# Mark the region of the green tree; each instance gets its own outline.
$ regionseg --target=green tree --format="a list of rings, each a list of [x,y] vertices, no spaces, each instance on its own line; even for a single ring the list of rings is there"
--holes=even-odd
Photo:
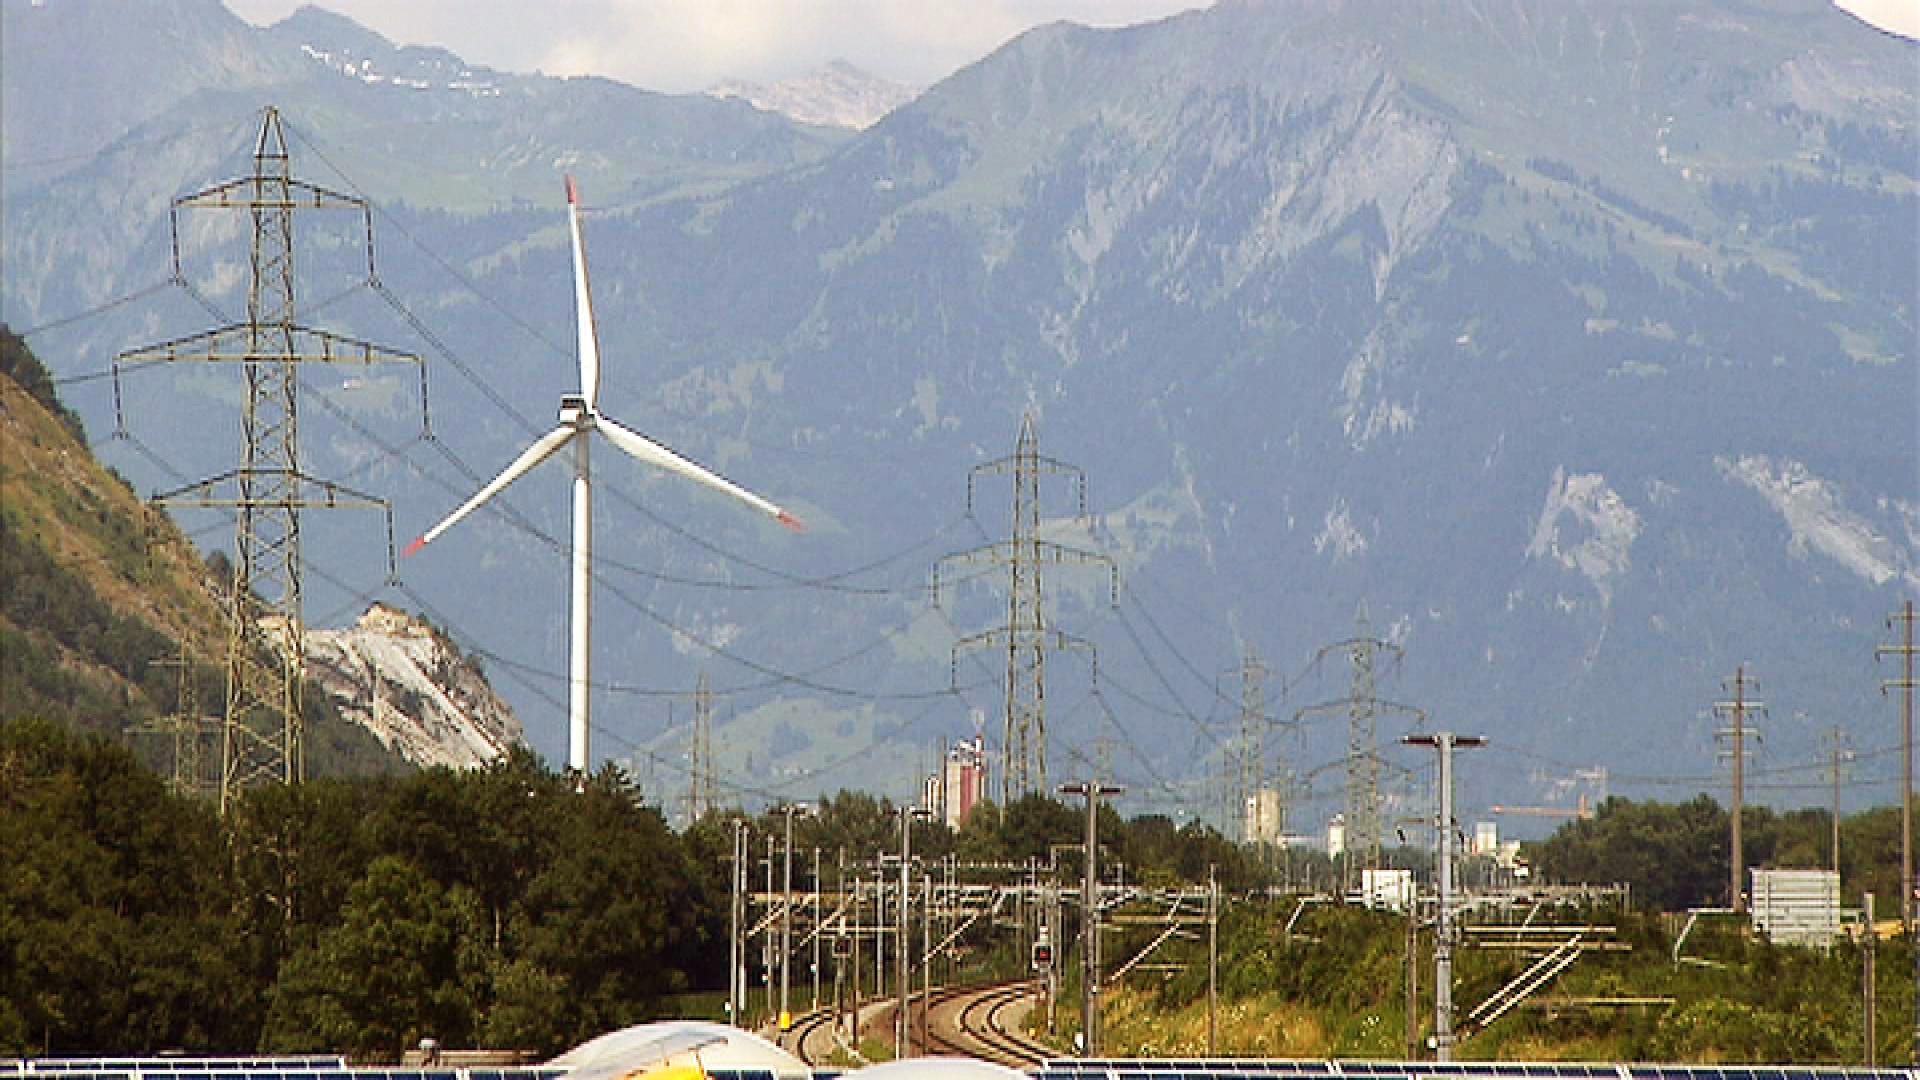
[[[0,851],[6,852],[7,872],[0,879],[0,1006],[0,1054],[136,1053],[160,1046],[206,1049],[243,1043],[247,1017],[240,1003],[256,992],[233,962],[229,944],[234,930],[224,899],[224,849],[217,821],[205,807],[174,796],[124,748],[99,737],[74,735],[44,720],[0,721]]]
[[[546,1041],[534,1049],[553,1050],[603,1032],[646,1020],[663,996],[685,990],[701,953],[721,939],[721,905],[698,889],[698,878],[687,865],[685,851],[657,811],[642,806],[631,780],[610,765],[579,790],[539,799],[538,811],[553,823],[550,844],[516,909],[507,935],[515,957],[562,981],[565,1010],[560,1028],[543,1033]]]
[[[475,1000],[482,973],[472,968],[473,953],[465,947],[482,934],[477,901],[466,890],[445,890],[406,859],[385,854],[374,859],[350,891],[339,922],[291,955],[272,991],[263,1044],[274,1051],[339,1050],[353,1056],[392,1061],[423,1037],[433,1036],[451,1045],[470,1045],[476,1028]]]
[[[1619,797],[1609,798],[1592,818],[1569,823],[1532,851],[1535,868],[1550,882],[1629,883],[1637,900],[1672,912],[1726,898],[1729,825],[1727,814],[1705,794],[1681,804],[1639,803]]]

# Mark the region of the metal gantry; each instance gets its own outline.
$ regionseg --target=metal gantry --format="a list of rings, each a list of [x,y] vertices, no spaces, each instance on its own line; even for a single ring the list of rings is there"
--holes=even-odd
[[[305,509],[353,506],[381,508],[388,516],[390,575],[392,558],[391,513],[385,501],[303,473],[299,453],[298,367],[303,364],[420,363],[420,357],[297,323],[294,263],[294,214],[301,210],[358,210],[365,224],[367,277],[374,281],[371,209],[366,201],[293,179],[279,110],[268,107],[255,144],[253,173],[174,200],[171,210],[174,279],[186,282],[180,263],[179,214],[182,209],[236,209],[248,212],[252,228],[246,319],[242,322],[121,353],[114,366],[185,361],[240,364],[245,374],[241,465],[233,471],[154,496],[156,504],[233,510],[236,518],[234,571],[227,599],[226,692],[220,794],[222,813],[246,789],[261,783],[299,781],[305,772],[304,675],[300,513]],[[231,481],[235,495],[216,494]]]

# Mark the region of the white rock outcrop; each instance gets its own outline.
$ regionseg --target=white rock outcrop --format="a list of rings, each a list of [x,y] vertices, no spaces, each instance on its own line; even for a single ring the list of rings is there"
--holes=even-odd
[[[510,707],[495,693],[480,670],[434,627],[397,609],[375,603],[350,629],[306,631],[305,650],[309,679],[331,698],[341,715],[365,727],[388,748],[418,766],[476,767],[497,759],[523,739],[523,728]]]

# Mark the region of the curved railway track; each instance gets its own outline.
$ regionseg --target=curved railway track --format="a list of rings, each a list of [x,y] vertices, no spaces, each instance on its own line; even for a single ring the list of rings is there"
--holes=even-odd
[[[1008,1012],[1031,998],[1031,982],[1022,981],[982,986],[935,988],[932,993],[924,1033],[920,1027],[920,996],[916,993],[911,1007],[915,1026],[911,1038],[922,1054],[957,1055],[1025,1068],[1055,1055],[1055,1051],[1013,1028]],[[810,1065],[825,1065],[834,1052],[821,1047],[838,1045],[827,1033],[837,1018],[832,1010],[803,1014],[779,1041]],[[896,1008],[884,1008],[866,1018],[865,1029],[890,1043]]]
[[[1021,981],[980,987],[935,990],[926,1037],[934,1052],[973,1057],[1017,1067],[1033,1067],[1056,1052],[1012,1027],[1005,1013],[1032,998],[1032,982]],[[942,1023],[944,1010],[954,1014],[950,1027]]]

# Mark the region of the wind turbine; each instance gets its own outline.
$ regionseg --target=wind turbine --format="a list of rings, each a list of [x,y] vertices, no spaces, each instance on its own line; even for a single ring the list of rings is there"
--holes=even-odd
[[[569,679],[569,769],[584,773],[589,769],[592,505],[588,434],[597,431],[619,449],[640,461],[704,484],[772,517],[795,532],[803,529],[799,520],[782,508],[621,424],[598,410],[600,358],[580,223],[577,189],[570,175],[566,183],[576,299],[581,392],[560,397],[559,426],[527,447],[515,460],[470,499],[410,545],[404,554],[411,556],[526,473],[570,443],[575,450],[572,507],[571,596]]]

